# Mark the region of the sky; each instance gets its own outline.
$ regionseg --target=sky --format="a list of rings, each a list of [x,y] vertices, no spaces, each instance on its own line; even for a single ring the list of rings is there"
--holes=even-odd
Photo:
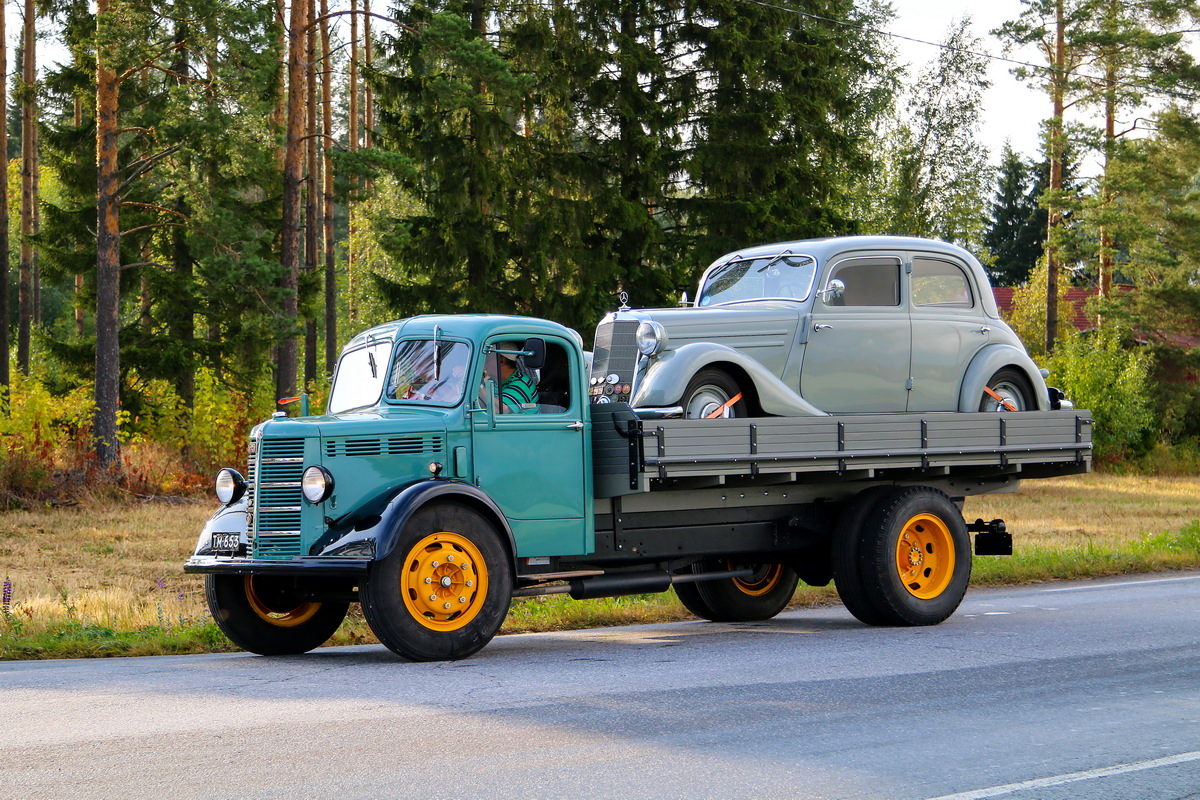
[[[997,163],[1006,139],[1018,153],[1033,158],[1040,152],[1040,122],[1050,116],[1050,101],[1047,95],[1018,80],[1011,72],[1015,65],[993,60],[988,75],[992,87],[985,94],[981,137],[990,154],[991,163]],[[888,29],[896,35],[937,43],[945,38],[952,24],[968,15],[972,18],[974,35],[982,39],[983,50],[996,56],[1005,56],[1001,41],[989,33],[1005,22],[1018,18],[1023,8],[1019,0],[989,0],[985,3],[963,0],[891,0],[897,16]],[[914,74],[939,55],[936,47],[899,38],[894,38],[900,59],[910,64]],[[1035,52],[1016,52],[1005,57],[1040,63],[1042,58]]]

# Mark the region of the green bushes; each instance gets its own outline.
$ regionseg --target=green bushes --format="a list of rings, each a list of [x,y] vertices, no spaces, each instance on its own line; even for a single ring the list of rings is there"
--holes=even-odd
[[[1126,339],[1118,329],[1106,328],[1082,333],[1074,333],[1061,339],[1048,365],[1052,376],[1051,383],[1061,388],[1077,407],[1091,409],[1095,420],[1093,436],[1097,461],[1110,464],[1144,453],[1154,444],[1156,422],[1150,378],[1151,358],[1139,349],[1125,346]]]

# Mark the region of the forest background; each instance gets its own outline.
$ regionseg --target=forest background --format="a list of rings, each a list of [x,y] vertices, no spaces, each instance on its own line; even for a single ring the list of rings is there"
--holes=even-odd
[[[986,262],[996,285],[1015,287],[1011,322],[1067,395],[1096,414],[1098,458],[1106,464],[1168,472],[1200,469],[1200,125],[1196,113],[1200,71],[1192,58],[1200,4],[1181,0],[1022,0],[1022,14],[993,31],[975,32],[967,19],[950,27],[927,66],[907,73],[897,59],[887,4],[844,0],[478,0],[382,5],[277,0],[25,0],[17,45],[2,64],[8,182],[0,188],[0,320],[0,505],[57,498],[104,476],[136,494],[182,493],[205,485],[216,466],[244,461],[246,431],[285,398],[307,390],[319,408],[342,343],[369,324],[418,313],[470,311],[539,315],[589,333],[622,289],[641,307],[675,303],[714,256],[748,244],[837,234],[884,233],[934,237],[964,245]],[[995,165],[981,140],[979,120],[991,50],[1040,53],[1011,67],[1044,94],[1043,153],[1032,161],[1006,147]],[[38,70],[38,32],[64,41],[69,58]],[[1088,332],[1077,332],[1067,291],[1088,289]]]

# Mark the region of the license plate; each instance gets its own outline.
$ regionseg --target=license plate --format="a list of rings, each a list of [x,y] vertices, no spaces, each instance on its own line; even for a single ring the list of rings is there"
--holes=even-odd
[[[236,552],[240,546],[240,534],[236,532],[225,533],[220,532],[212,534],[212,550],[223,552]]]

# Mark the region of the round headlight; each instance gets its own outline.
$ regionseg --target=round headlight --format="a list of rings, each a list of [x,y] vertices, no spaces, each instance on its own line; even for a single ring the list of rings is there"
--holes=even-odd
[[[314,504],[322,502],[329,497],[333,490],[334,486],[333,478],[330,472],[321,466],[309,466],[303,474],[301,484],[302,492],[307,500]]]
[[[667,342],[667,335],[665,329],[660,323],[653,321],[643,321],[639,324],[636,334],[636,341],[639,352],[646,356],[656,355],[664,349]]]
[[[227,505],[241,498],[245,493],[247,486],[245,479],[234,469],[224,468],[219,471],[216,477],[214,491],[217,498],[220,502]]]

